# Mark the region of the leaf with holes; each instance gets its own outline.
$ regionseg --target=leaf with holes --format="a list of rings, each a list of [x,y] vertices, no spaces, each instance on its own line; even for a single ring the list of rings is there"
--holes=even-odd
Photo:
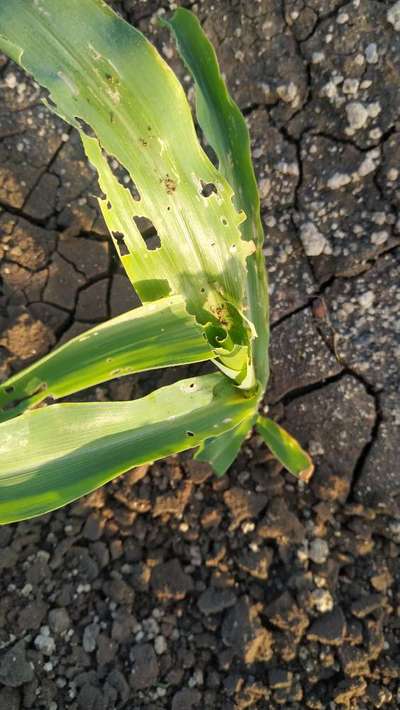
[[[195,82],[198,122],[218,158],[218,167],[213,165],[198,140],[189,104],[176,75],[141,33],[118,17],[103,0],[15,0],[0,4],[0,47],[48,90],[48,106],[79,131],[87,157],[96,170],[102,194],[99,203],[121,262],[144,306],[84,334],[12,378],[0,388],[0,446],[0,523],[21,519],[56,508],[89,491],[132,466],[196,446],[198,458],[209,461],[218,475],[229,467],[254,423],[268,381],[268,300],[259,199],[251,160],[249,135],[243,116],[228,94],[214,51],[193,14],[180,7],[168,23]],[[145,398],[129,403],[61,404],[28,411],[50,395],[55,399],[118,375],[205,360],[213,362],[221,372],[163,388]],[[257,424],[274,453],[298,474],[302,459],[291,438],[275,431],[261,419]],[[152,236],[146,239],[139,226],[144,218]]]
[[[247,271],[246,259],[255,249],[254,242],[242,240],[240,224],[246,217],[232,204],[233,190],[223,175],[214,167],[201,147],[197,138],[188,102],[177,78],[153,47],[139,31],[120,19],[101,0],[28,0],[14,0],[0,7],[0,33],[7,38],[0,45],[49,91],[51,104],[56,112],[79,130],[89,159],[98,171],[100,184],[105,196],[101,203],[103,214],[120,252],[122,234],[127,253],[120,257],[143,303],[174,294],[184,294],[189,312],[194,314],[199,322],[217,329],[221,351],[218,361],[224,362],[224,350],[242,353],[235,377],[254,387],[253,364],[245,365],[248,344],[255,332],[245,313],[245,302]],[[138,217],[145,217],[153,224],[161,243],[160,249],[149,250],[134,221]],[[119,183],[108,166],[111,158],[119,163],[133,189]]]
[[[179,296],[173,296],[132,310],[90,330],[68,342],[10,379],[4,385],[0,385],[0,422],[17,415],[48,397],[57,399],[117,377],[158,368],[210,360],[214,355],[203,330],[187,312],[183,298]]]
[[[59,507],[91,491],[132,467],[199,445],[213,431],[216,436],[233,428],[254,409],[255,401],[247,398],[221,372],[181,381],[160,389],[143,398],[130,402],[59,404],[29,412],[0,425],[0,523],[7,523],[41,514]]]

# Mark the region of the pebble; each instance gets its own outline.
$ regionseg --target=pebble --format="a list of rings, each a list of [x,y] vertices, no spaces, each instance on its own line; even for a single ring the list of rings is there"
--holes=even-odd
[[[71,621],[68,613],[65,608],[51,609],[48,615],[49,628],[57,634],[61,634],[69,629],[71,625]]]
[[[309,558],[316,564],[324,564],[328,558],[329,552],[329,547],[327,543],[324,539],[316,538],[312,540],[309,546],[308,554]]]
[[[316,589],[311,593],[310,598],[311,603],[319,612],[324,613],[331,611],[333,607],[334,603],[333,598],[331,594],[328,590],[322,589]]]
[[[393,26],[396,31],[400,31],[400,0],[398,0],[392,7],[388,9],[387,14],[387,19],[389,23]]]
[[[165,653],[167,650],[167,642],[164,636],[157,636],[155,639],[154,644],[154,648],[157,655],[161,655]]]
[[[153,647],[149,644],[141,644],[134,646],[130,654],[130,658],[132,662],[132,669],[131,673],[130,684],[134,691],[142,690],[153,686],[156,682],[159,671],[158,661]]]
[[[312,222],[307,222],[300,227],[300,238],[307,256],[320,256],[326,249],[328,243],[324,235],[320,232]]]
[[[348,78],[344,80],[342,90],[343,88],[343,93],[348,94],[357,94],[359,87],[360,83],[358,79],[350,78]]]
[[[83,647],[86,653],[90,653],[94,651],[96,647],[97,643],[97,639],[100,631],[98,624],[91,624],[86,626],[84,630],[83,637]]]
[[[359,296],[358,300],[362,308],[366,310],[370,308],[374,302],[375,296],[374,292],[370,290],[370,291],[365,292]]]
[[[5,77],[5,82],[6,86],[10,89],[15,89],[17,85],[17,78],[15,74],[11,72]]]
[[[45,626],[41,628],[41,633],[37,635],[34,641],[34,645],[39,651],[45,655],[50,656],[54,653],[56,649],[56,645],[54,639],[50,636],[50,632],[49,627]]]
[[[291,81],[287,84],[283,84],[278,86],[276,91],[280,99],[286,103],[292,103],[296,99],[298,92],[297,86]]]
[[[20,641],[7,650],[0,660],[0,683],[10,688],[16,688],[24,684],[33,680],[34,676],[34,672],[32,666],[27,660],[25,654],[25,641]]]
[[[380,245],[384,244],[388,239],[389,235],[387,231],[384,230],[372,233],[371,237],[371,241],[373,244]]]
[[[201,612],[206,615],[210,615],[217,614],[234,605],[236,601],[236,597],[232,590],[228,589],[215,589],[214,587],[210,587],[201,594],[198,600],[198,606]]]
[[[368,120],[369,116],[369,112],[362,103],[357,101],[355,102],[350,102],[346,107],[346,113],[350,128],[354,132],[359,130],[365,126]]]
[[[328,179],[327,186],[329,189],[334,190],[338,189],[350,183],[351,181],[351,176],[344,173],[340,173],[336,172],[332,177]]]
[[[375,64],[378,63],[379,58],[377,50],[377,46],[376,43],[371,43],[366,47],[365,52],[365,57],[367,62],[371,64]]]
[[[262,178],[258,183],[260,195],[261,199],[265,199],[269,195],[271,188],[271,181],[267,178]]]

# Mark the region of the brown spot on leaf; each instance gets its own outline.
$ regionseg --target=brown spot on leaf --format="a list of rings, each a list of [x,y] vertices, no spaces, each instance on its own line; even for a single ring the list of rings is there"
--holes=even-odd
[[[167,174],[161,181],[164,184],[167,194],[173,194],[176,190],[176,181]]]

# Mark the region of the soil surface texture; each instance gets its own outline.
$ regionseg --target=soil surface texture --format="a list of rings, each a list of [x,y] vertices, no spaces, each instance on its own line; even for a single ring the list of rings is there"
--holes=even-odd
[[[272,336],[272,374],[266,402],[272,414],[312,452],[317,469],[309,485],[296,482],[273,461],[257,436],[250,437],[228,474],[219,480],[187,454],[134,470],[81,501],[40,519],[0,528],[0,710],[235,710],[365,708],[399,708],[400,704],[400,476],[398,460],[400,413],[400,2],[380,0],[208,0],[176,3],[158,0],[123,0],[112,5],[155,42],[192,95],[191,82],[158,18],[177,4],[193,8],[216,47],[227,82],[249,123],[266,233],[265,253],[270,275]],[[5,57],[0,57],[0,380],[92,326],[139,303],[115,257],[97,206],[95,175],[86,162],[77,135],[42,105],[40,88]],[[185,375],[184,368],[117,380],[84,393],[86,400],[131,399]]]

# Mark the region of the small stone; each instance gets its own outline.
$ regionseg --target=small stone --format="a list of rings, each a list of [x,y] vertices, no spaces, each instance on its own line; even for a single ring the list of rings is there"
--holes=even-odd
[[[371,233],[371,238],[370,238],[372,243],[378,245],[378,246],[382,245],[388,240],[389,236],[388,232],[386,230],[382,230],[380,231]]]
[[[346,634],[347,624],[342,609],[339,607],[335,607],[332,611],[322,615],[312,623],[307,633],[307,638],[311,640],[330,645],[341,645],[343,642]]]
[[[366,310],[370,309],[375,299],[375,295],[373,291],[369,290],[360,295],[358,300],[361,306],[364,310]]]
[[[400,0],[398,0],[392,7],[388,9],[387,14],[387,19],[390,24],[394,27],[395,31],[400,31]]]
[[[50,636],[48,627],[42,627],[40,635],[39,633],[34,640],[34,644],[37,649],[42,653],[47,656],[51,656],[56,650],[56,645],[54,639]]]
[[[375,163],[371,157],[367,156],[361,163],[359,167],[357,172],[360,177],[364,177],[368,175],[373,172],[376,168],[376,164]]]
[[[184,688],[175,694],[172,700],[171,710],[197,710],[197,708],[201,707],[201,694],[197,689]]]
[[[96,661],[98,666],[104,666],[108,664],[112,664],[115,660],[118,648],[117,642],[105,634],[100,633],[97,639],[97,646]]]
[[[259,180],[258,187],[259,185],[259,191],[261,199],[266,199],[268,196],[271,190],[271,181],[267,178],[261,178],[263,179]]]
[[[84,649],[86,653],[92,653],[96,648],[97,643],[97,639],[99,635],[100,629],[98,625],[94,623],[85,627],[83,635],[83,639],[82,644]]]
[[[324,613],[332,610],[334,604],[332,596],[328,590],[320,589],[316,589],[311,593],[310,598],[311,603],[319,612]]]
[[[135,597],[135,593],[133,588],[122,579],[115,579],[110,583],[109,590],[109,595],[116,604],[131,605],[133,604]]]
[[[166,652],[168,647],[167,644],[165,637],[160,635],[155,638],[154,643],[154,648],[157,655],[161,655],[165,653]]]
[[[17,552],[11,547],[7,547],[0,550],[0,571],[12,568],[16,565],[18,558]]]
[[[8,649],[0,659],[0,682],[4,685],[10,688],[16,688],[33,680],[34,676],[34,672],[32,666],[27,660],[25,654],[25,645],[24,641],[20,641],[12,647]]]
[[[93,685],[89,682],[85,682],[81,689],[77,698],[77,703],[79,710],[95,710],[99,709],[103,710],[104,706],[104,701],[103,692],[98,688]]]
[[[50,610],[48,617],[49,626],[51,630],[58,634],[64,633],[66,631],[71,627],[71,620],[66,608],[59,608]]]
[[[337,190],[344,186],[348,185],[351,181],[351,176],[344,173],[340,173],[336,172],[332,177],[328,179],[327,183],[327,187],[332,190]]]
[[[236,595],[229,589],[215,589],[214,587],[210,587],[202,593],[198,600],[198,606],[201,612],[206,615],[211,615],[220,613],[221,611],[234,605],[236,601]]]
[[[312,222],[307,222],[301,226],[300,233],[300,238],[307,256],[320,256],[326,249],[329,244],[325,237],[316,227]]]
[[[291,81],[287,84],[283,84],[278,86],[276,90],[278,95],[280,99],[286,103],[293,103],[298,95],[298,91],[297,86]]]
[[[25,633],[26,631],[39,629],[45,618],[48,612],[48,605],[43,601],[39,599],[28,603],[20,613],[18,619],[18,628]]]
[[[360,81],[357,79],[348,78],[344,80],[342,89],[344,94],[357,94],[359,87]]]
[[[379,574],[372,576],[370,580],[372,586],[376,591],[381,592],[386,592],[388,588],[392,587],[393,581],[393,577],[389,571],[389,570],[385,569]]]
[[[364,127],[367,122],[369,117],[369,113],[363,104],[359,102],[350,102],[346,107],[346,112],[349,125],[352,131],[357,131]]]
[[[93,542],[99,540],[102,535],[103,529],[102,522],[98,515],[92,513],[87,519],[83,528],[82,532],[82,536]]]
[[[366,47],[365,52],[365,57],[367,62],[371,64],[375,64],[378,63],[379,59],[376,43],[371,43]]]
[[[139,644],[132,649],[130,656],[133,666],[130,678],[130,685],[136,691],[151,687],[156,683],[159,672],[159,667],[156,655],[151,644]]]
[[[268,676],[269,686],[274,689],[279,688],[288,688],[291,686],[293,678],[293,673],[287,670],[278,668],[268,670]]]
[[[308,554],[309,558],[316,564],[324,564],[328,558],[329,552],[329,547],[326,541],[320,538],[315,538],[311,543],[309,547]]]

